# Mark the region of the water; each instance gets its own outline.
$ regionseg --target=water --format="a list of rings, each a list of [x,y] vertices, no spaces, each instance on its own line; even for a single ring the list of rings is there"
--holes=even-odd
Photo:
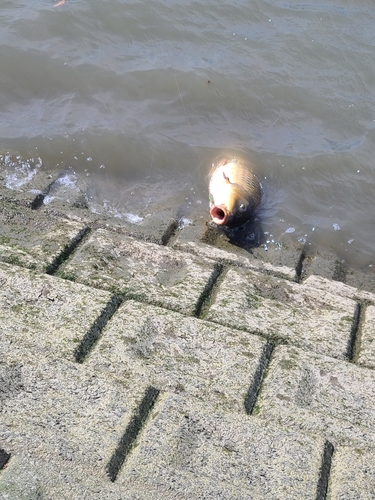
[[[312,0],[300,3],[277,0],[232,1],[210,0],[200,3],[187,0],[134,1],[66,0],[65,5],[55,8],[50,0],[3,0],[0,13],[0,150],[14,152],[35,163],[37,154],[46,169],[70,168],[87,179],[93,193],[92,208],[109,210],[121,217],[142,217],[142,209],[152,200],[162,204],[173,196],[185,200],[188,192],[195,213],[208,219],[207,174],[213,161],[220,155],[244,157],[254,162],[265,191],[262,214],[265,228],[275,242],[286,231],[291,238],[333,251],[356,267],[372,269],[375,237],[372,209],[373,198],[375,121],[375,84],[373,58],[375,43],[375,9],[371,0],[318,2]],[[134,198],[134,210],[121,210],[123,197]]]

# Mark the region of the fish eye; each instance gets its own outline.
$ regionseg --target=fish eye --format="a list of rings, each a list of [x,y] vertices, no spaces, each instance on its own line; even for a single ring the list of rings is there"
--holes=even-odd
[[[247,205],[243,203],[240,203],[239,207],[238,208],[239,212],[243,213],[244,212],[247,210]]]

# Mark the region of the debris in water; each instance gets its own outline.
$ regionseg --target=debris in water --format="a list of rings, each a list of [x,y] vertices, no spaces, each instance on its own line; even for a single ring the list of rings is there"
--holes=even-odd
[[[334,223],[333,226],[334,230],[337,231],[341,229],[340,226],[336,223]]]
[[[287,233],[293,233],[295,232],[295,228],[291,227],[290,227],[284,232]]]
[[[59,2],[54,5],[54,7],[58,7],[66,3],[64,2],[67,0],[60,0]]]

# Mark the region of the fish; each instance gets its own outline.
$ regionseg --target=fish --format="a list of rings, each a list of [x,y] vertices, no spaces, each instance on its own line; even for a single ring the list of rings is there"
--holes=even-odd
[[[217,166],[213,166],[209,174],[210,178],[209,185],[210,214],[213,222],[219,226],[233,227],[241,225],[247,220],[253,217],[255,208],[260,205],[262,194],[262,189],[258,179],[253,172],[252,167],[249,167],[242,162],[235,159],[229,161],[224,158]]]

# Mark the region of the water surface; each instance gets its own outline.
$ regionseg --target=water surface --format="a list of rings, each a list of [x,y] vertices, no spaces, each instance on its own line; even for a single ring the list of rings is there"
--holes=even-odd
[[[243,157],[253,162],[265,192],[262,214],[265,229],[276,242],[286,230],[295,238],[323,249],[331,249],[354,266],[372,270],[375,238],[373,219],[375,116],[375,82],[373,61],[375,45],[375,5],[369,0],[350,2],[343,0],[296,2],[261,0],[153,1],[66,0],[65,5],[55,8],[50,0],[3,0],[0,12],[0,152],[12,151],[27,160],[39,158],[45,169],[70,168],[87,179],[91,189],[92,208],[122,215],[121,206],[124,197],[134,197],[133,215],[138,216],[152,199],[161,205],[173,195],[185,200],[188,192],[194,215],[208,218],[207,174],[213,161],[222,155]]]

